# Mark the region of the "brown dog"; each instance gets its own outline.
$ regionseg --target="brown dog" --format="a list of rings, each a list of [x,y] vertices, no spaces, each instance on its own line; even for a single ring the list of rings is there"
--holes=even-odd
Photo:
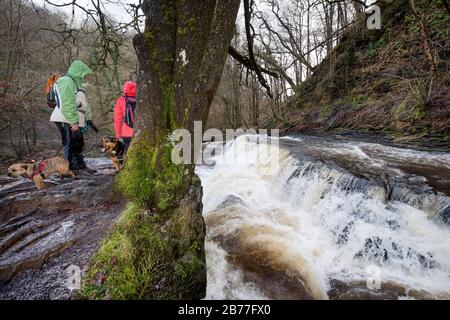
[[[44,179],[57,172],[62,180],[64,175],[75,177],[74,173],[69,169],[69,162],[61,157],[53,157],[36,163],[16,163],[11,165],[8,169],[8,176],[15,177],[23,177],[31,179],[35,184],[39,190],[45,188]]]
[[[125,148],[123,143],[119,140],[115,138],[109,137],[103,137],[102,140],[102,152],[104,152],[109,155],[117,172],[122,168],[124,162],[125,152]]]

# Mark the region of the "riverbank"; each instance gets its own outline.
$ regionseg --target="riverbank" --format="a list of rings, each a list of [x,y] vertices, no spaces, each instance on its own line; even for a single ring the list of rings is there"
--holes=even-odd
[[[446,137],[442,135],[421,135],[405,136],[397,134],[374,130],[365,130],[337,129],[324,130],[314,129],[306,129],[299,132],[295,131],[285,130],[281,132],[281,136],[291,136],[303,135],[329,138],[339,140],[378,143],[399,148],[408,148],[416,150],[427,151],[450,152],[450,143]]]
[[[295,92],[277,112],[277,116],[264,123],[262,127],[276,127],[287,133],[325,134],[336,132],[345,137],[349,135],[364,138],[365,134],[378,136],[385,143],[414,147],[449,150],[450,142],[450,106],[449,41],[449,27],[450,17],[443,7],[441,1],[416,1],[417,13],[412,10],[408,0],[399,0],[388,4],[381,3],[382,26],[381,30],[370,30],[357,23],[344,33],[339,43],[319,65],[315,66],[311,76],[299,85]],[[425,57],[423,40],[433,49],[433,66]],[[428,39],[419,38],[419,19],[423,19],[428,33]]]

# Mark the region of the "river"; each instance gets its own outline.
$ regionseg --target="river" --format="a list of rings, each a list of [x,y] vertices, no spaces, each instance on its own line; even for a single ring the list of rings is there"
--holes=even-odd
[[[207,227],[206,251],[208,274],[207,299],[356,299],[360,298],[409,299],[450,298],[450,153],[412,150],[373,143],[304,136],[269,138],[269,143],[260,136],[243,135],[225,144],[223,152],[209,158],[212,164],[197,166],[197,173],[201,178],[203,189],[203,213]]]

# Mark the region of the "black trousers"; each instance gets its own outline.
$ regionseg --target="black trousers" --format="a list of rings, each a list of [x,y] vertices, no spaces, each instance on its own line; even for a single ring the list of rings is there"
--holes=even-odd
[[[70,166],[70,170],[77,170],[86,168],[83,154],[84,142],[83,134],[80,129],[76,131],[72,131],[69,124],[60,122],[55,122],[56,126],[57,126],[61,136],[62,143],[64,150],[64,158],[69,161]]]
[[[126,153],[130,145],[131,141],[131,137],[123,137],[122,139],[124,146],[125,150],[125,154]]]

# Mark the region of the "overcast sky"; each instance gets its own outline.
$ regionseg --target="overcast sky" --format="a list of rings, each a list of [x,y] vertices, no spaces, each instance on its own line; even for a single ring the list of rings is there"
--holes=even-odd
[[[131,17],[126,10],[127,4],[136,4],[140,1],[136,0],[103,0],[101,2],[103,6],[103,10],[111,15],[116,21],[125,22],[130,21]],[[40,6],[44,6],[52,11],[60,10],[67,14],[70,17],[72,17],[72,5],[67,6],[63,7],[57,8],[45,2],[45,0],[31,0],[36,4]],[[79,9],[75,8],[74,12],[75,16],[74,22],[79,22],[85,17],[85,13]],[[94,9],[90,0],[77,0],[77,4],[86,8]],[[51,2],[59,5],[63,4],[67,4],[72,2],[72,0],[48,0]]]

